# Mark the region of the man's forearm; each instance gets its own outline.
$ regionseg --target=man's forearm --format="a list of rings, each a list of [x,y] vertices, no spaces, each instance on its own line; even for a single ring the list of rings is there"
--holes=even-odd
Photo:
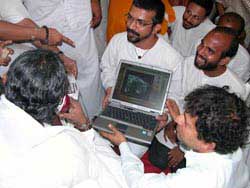
[[[25,26],[21,24],[22,25],[17,24],[13,24],[8,22],[2,21],[0,21],[0,39],[3,40],[21,41],[30,40],[44,40],[46,37],[46,32],[43,28],[39,28],[34,25]]]

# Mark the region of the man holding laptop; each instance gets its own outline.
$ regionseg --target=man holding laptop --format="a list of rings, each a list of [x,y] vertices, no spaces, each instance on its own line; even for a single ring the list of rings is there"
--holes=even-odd
[[[106,91],[106,94],[103,100],[103,108],[107,106],[112,90],[115,84],[118,67],[120,60],[124,59],[135,63],[148,65],[163,69],[167,69],[173,72],[171,83],[168,95],[170,97],[174,97],[181,93],[181,64],[184,58],[179,53],[160,37],[156,34],[161,30],[161,23],[164,17],[164,4],[159,0],[152,1],[150,0],[134,0],[130,9],[127,15],[125,15],[127,28],[127,32],[120,33],[114,36],[109,43],[105,51],[101,61],[101,79]],[[145,146],[143,150],[134,151],[139,157],[146,150]],[[158,116],[158,120],[162,120],[163,117]]]

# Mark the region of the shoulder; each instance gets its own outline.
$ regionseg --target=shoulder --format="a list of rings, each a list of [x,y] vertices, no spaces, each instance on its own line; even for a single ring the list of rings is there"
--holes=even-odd
[[[183,6],[174,6],[173,8],[175,12],[177,18],[178,16],[178,18],[181,17],[182,17],[183,13],[184,13],[186,8]]]
[[[247,50],[241,45],[239,45],[239,47],[235,57],[239,56],[240,60],[244,60],[249,62],[250,64],[250,56]]]
[[[157,51],[158,49],[160,53],[165,53],[163,54],[169,58],[175,58],[182,59],[183,61],[183,56],[174,48],[167,42],[161,37],[159,37],[157,44],[156,42],[157,47],[156,45]]]

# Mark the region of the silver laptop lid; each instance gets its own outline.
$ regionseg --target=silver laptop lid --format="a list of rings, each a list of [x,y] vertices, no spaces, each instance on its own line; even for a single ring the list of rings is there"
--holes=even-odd
[[[163,113],[165,102],[167,96],[170,83],[172,76],[172,72],[168,70],[146,65],[139,63],[132,62],[125,60],[120,60],[118,71],[116,76],[116,80],[115,87],[112,88],[111,102],[119,103],[120,105],[152,113],[161,114]]]

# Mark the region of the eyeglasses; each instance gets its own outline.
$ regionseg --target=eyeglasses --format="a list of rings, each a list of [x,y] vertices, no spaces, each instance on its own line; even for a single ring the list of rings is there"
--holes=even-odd
[[[155,22],[148,22],[144,20],[135,18],[133,17],[128,13],[124,15],[126,16],[125,17],[126,23],[131,24],[134,22],[135,23],[137,27],[145,27],[151,25],[155,24],[153,23]]]
[[[205,18],[194,14],[193,13],[191,10],[187,9],[188,10],[185,10],[184,14],[186,14],[186,15],[194,20],[199,22],[203,19]]]

